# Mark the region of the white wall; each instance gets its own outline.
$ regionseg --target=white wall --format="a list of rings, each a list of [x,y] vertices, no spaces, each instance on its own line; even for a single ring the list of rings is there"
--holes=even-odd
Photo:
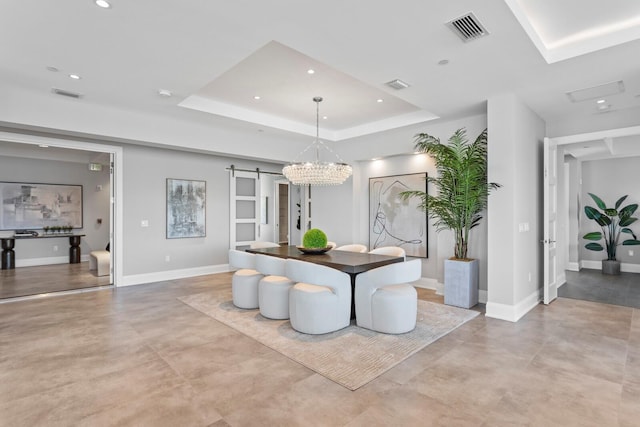
[[[194,153],[127,145],[124,149],[124,258],[123,275],[128,276],[137,276],[171,270],[186,270],[226,264],[229,245],[229,172],[225,169],[233,163],[236,168],[253,170],[257,167],[264,171],[278,172],[281,167],[277,165]],[[206,238],[166,239],[166,182],[167,178],[198,180],[206,181]],[[149,227],[141,227],[141,220],[148,220]],[[144,277],[137,277],[127,282],[144,281]],[[171,261],[164,261],[167,255]]]
[[[598,208],[588,193],[592,193],[601,198],[608,207],[613,207],[618,199],[625,195],[629,195],[621,207],[635,203],[640,204],[640,185],[638,185],[637,172],[640,167],[640,157],[623,158],[589,161],[582,162],[582,187],[581,196],[584,204]],[[585,234],[592,231],[600,231],[600,227],[592,220],[588,219],[584,213],[584,207],[580,213],[581,217],[578,246],[581,260],[600,261],[606,258],[606,252],[596,252],[585,249],[584,245],[589,242],[581,238]],[[624,264],[640,264],[640,247],[625,246],[618,246],[617,259]],[[640,237],[640,225],[636,222],[629,227]],[[627,234],[621,234],[621,240],[632,237]],[[628,254],[629,250],[635,251],[633,257]],[[636,211],[635,216],[639,216],[640,212]],[[604,241],[599,242],[604,246]]]
[[[582,162],[574,158],[568,158],[565,161],[568,166],[568,200],[568,205],[567,209],[568,217],[568,241],[567,239],[568,253],[567,268],[572,271],[578,271],[580,260],[580,228],[580,219],[581,215],[580,211],[583,205],[581,190],[582,174]]]
[[[91,250],[104,249],[109,240],[109,206],[110,186],[109,167],[104,167],[102,171],[96,172],[89,171],[87,163],[82,163],[0,156],[0,181],[83,185],[83,228],[73,231],[87,235],[81,239],[81,253],[86,256]],[[56,263],[65,258],[68,260],[69,246],[67,237],[58,239],[27,239],[16,241],[16,266]],[[102,191],[97,191],[97,185],[102,185]],[[97,223],[98,218],[102,218],[102,224]],[[53,250],[55,246],[59,247],[57,251]]]
[[[374,177],[423,172],[435,176],[435,169],[430,157],[423,155],[417,156],[413,155],[416,133],[428,133],[446,141],[458,128],[466,127],[469,138],[475,138],[486,126],[486,116],[473,116],[446,122],[436,121],[353,139],[336,146],[340,156],[354,165],[354,176],[343,185],[335,187],[322,187],[314,189],[313,204],[313,225],[326,231],[330,239],[340,244],[361,243],[369,246],[369,178]],[[423,277],[438,283],[443,283],[444,260],[453,255],[453,237],[447,232],[435,233],[431,220],[428,229],[428,251],[429,257],[423,260]],[[487,235],[486,220],[481,225],[473,230],[471,244],[469,251],[470,256],[480,260],[480,290],[487,290]],[[378,160],[370,159],[379,156],[388,156]]]
[[[540,240],[542,232],[541,216],[542,202],[541,146],[545,133],[545,123],[513,94],[495,96],[488,101],[489,180],[503,185],[489,197],[488,218],[488,298],[486,310],[487,316],[516,321],[538,303],[542,265]],[[528,224],[528,231],[519,232],[521,224]]]

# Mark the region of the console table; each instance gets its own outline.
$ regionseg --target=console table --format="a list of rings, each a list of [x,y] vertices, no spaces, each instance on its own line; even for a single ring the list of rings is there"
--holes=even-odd
[[[44,234],[46,235],[30,236],[24,236],[2,237],[0,239],[2,249],[1,258],[1,269],[15,269],[15,239],[36,239],[59,238],[68,238],[70,247],[69,250],[69,263],[72,264],[81,262],[81,247],[80,249],[81,237],[85,237],[85,234]]]

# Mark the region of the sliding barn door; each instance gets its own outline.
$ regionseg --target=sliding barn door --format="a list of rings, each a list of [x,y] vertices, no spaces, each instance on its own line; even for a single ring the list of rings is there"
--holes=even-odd
[[[260,221],[259,213],[260,211],[260,189],[258,175],[253,172],[245,172],[230,170],[230,248],[235,249],[245,249],[258,238],[258,233]]]

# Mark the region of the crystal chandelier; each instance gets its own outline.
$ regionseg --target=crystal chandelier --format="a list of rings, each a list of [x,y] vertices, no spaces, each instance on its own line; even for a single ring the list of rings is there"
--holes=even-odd
[[[316,104],[317,115],[316,126],[316,140],[300,153],[300,157],[311,148],[315,148],[315,152],[316,156],[315,161],[299,162],[291,163],[283,168],[283,173],[285,177],[295,185],[310,185],[317,186],[338,185],[343,183],[352,173],[352,167],[341,160],[338,155],[323,143],[319,137],[319,104],[324,99],[321,97],[314,97],[313,100]],[[320,162],[319,155],[320,148],[324,148],[335,156],[340,162]]]

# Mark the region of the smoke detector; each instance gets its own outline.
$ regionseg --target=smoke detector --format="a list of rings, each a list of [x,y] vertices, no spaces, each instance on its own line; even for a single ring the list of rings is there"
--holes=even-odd
[[[469,42],[488,35],[490,33],[472,12],[470,12],[462,16],[445,23],[449,28],[465,42]]]

